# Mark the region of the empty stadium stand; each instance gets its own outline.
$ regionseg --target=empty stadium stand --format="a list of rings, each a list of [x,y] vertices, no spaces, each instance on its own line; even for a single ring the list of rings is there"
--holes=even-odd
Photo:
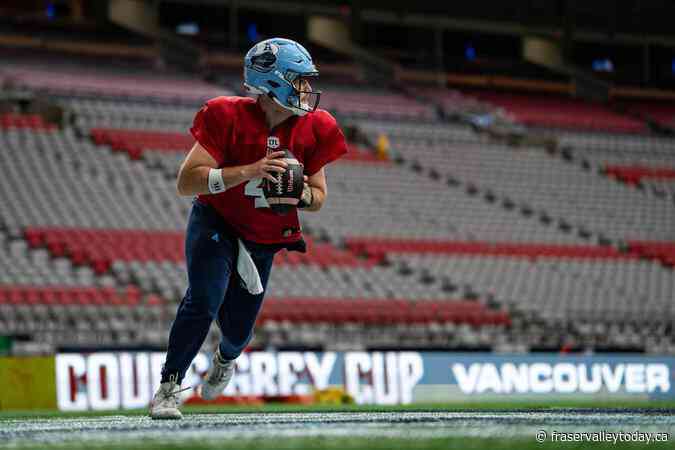
[[[432,93],[420,87],[418,96],[382,88],[325,84],[321,105],[339,116],[342,124],[358,128],[372,144],[383,134],[392,143],[387,158],[376,154],[364,143],[352,144],[350,155],[326,169],[331,194],[320,214],[300,214],[309,245],[309,254],[281,252],[277,257],[254,346],[325,348],[396,348],[525,350],[533,348],[620,349],[675,352],[672,334],[675,251],[675,199],[673,139],[651,136],[642,121],[578,100],[486,92],[445,92],[441,97],[442,115],[423,97]],[[191,200],[176,196],[174,176],[192,140],[187,132],[195,112],[205,98],[238,92],[238,85],[214,86],[189,77],[138,70],[131,75],[104,68],[78,70],[64,63],[48,73],[36,62],[21,61],[2,68],[0,75],[15,88],[42,92],[66,110],[71,118],[60,128],[39,116],[13,113],[0,116],[0,165],[6,169],[0,183],[0,334],[16,335],[54,346],[103,345],[110,347],[162,346],[187,282],[182,245]],[[494,112],[496,106],[502,115],[556,138],[557,152],[534,146],[510,147],[463,124],[445,121],[450,112]],[[666,191],[666,199],[655,193],[656,188]],[[214,329],[208,345],[219,339]]]
[[[198,102],[222,94],[223,90],[198,80],[172,75],[168,76],[152,75],[142,72],[131,74],[126,71],[117,73],[93,68],[84,69],[80,66],[73,67],[67,63],[58,66],[35,63],[31,64],[10,64],[4,66],[1,73],[3,77],[19,86],[36,90],[42,92],[82,96],[87,95],[99,97],[134,97],[140,99],[152,99],[182,102]]]

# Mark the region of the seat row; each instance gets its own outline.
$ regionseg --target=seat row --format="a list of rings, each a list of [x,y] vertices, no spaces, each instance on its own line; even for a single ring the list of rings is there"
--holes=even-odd
[[[183,236],[181,232],[169,231],[78,229],[53,227],[52,228],[29,227],[25,229],[24,236],[29,245],[34,248],[45,246],[54,257],[68,256],[76,265],[90,265],[97,274],[103,274],[109,270],[113,262],[117,260],[130,261],[162,261],[166,260],[179,262],[184,260]]]
[[[591,131],[605,131],[617,133],[646,133],[647,127],[642,121],[621,115],[604,106],[566,97],[479,91],[474,91],[467,94],[479,100],[490,103],[504,109],[520,123],[542,127]]]
[[[540,258],[572,258],[595,259],[636,259],[638,254],[622,252],[615,248],[610,246],[527,243],[451,241],[443,240],[417,240],[369,238],[345,238],[345,246],[358,254],[379,255],[390,253],[413,253],[459,255],[503,256],[528,258],[533,259]]]
[[[629,166],[619,165],[605,165],[605,173],[608,175],[630,184],[636,184],[645,179],[664,179],[671,180],[675,179],[675,168],[665,167],[648,167],[636,165]]]
[[[126,152],[132,160],[140,160],[145,150],[151,149],[154,151],[174,153],[177,152],[187,152],[194,143],[194,139],[186,133],[181,133],[154,131],[110,129],[102,128],[95,128],[91,130],[92,139],[98,145],[108,145],[115,151]]]
[[[477,302],[453,300],[353,299],[289,298],[279,299],[271,298],[266,301],[258,320],[262,323],[269,321],[312,322],[340,323],[351,322],[377,324],[442,322],[465,323],[473,325],[506,325],[510,323],[509,313],[502,311],[492,310]],[[42,305],[58,307],[67,306],[135,306],[142,303],[151,306],[161,305],[164,301],[154,294],[144,299],[140,289],[134,286],[128,286],[123,289],[83,287],[62,287],[0,286],[0,305],[17,306],[31,306]]]
[[[664,101],[654,101],[650,102],[644,101],[622,102],[623,107],[648,119],[654,120],[662,126],[671,127],[675,127],[675,108],[671,101],[666,100]]]
[[[432,106],[394,92],[386,90],[362,89],[355,89],[342,86],[325,86],[325,92],[321,97],[321,107],[330,111],[345,115],[361,117],[386,117],[394,119],[435,120],[436,114]]]
[[[135,98],[142,99],[155,99],[167,101],[193,102],[197,103],[219,95],[232,95],[230,90],[208,84],[200,80],[177,77],[148,71],[136,74],[128,74],[109,72],[88,68],[70,68],[36,63],[34,64],[12,64],[4,69],[4,75],[13,80],[19,85],[53,93],[80,95],[107,96]]]
[[[442,322],[465,323],[473,325],[507,325],[511,322],[508,313],[489,309],[479,302],[448,300],[432,301],[424,300],[419,301],[386,299],[357,299],[353,300],[337,299],[270,299],[266,301],[259,317],[260,322],[272,321],[345,323],[350,322],[375,324],[416,323]]]
[[[54,305],[58,306],[73,305],[102,305],[131,306],[138,305],[144,296],[138,287],[132,285],[119,289],[111,287],[74,287],[52,286],[12,286],[0,285],[0,304],[11,305]]]
[[[37,131],[46,130],[54,130],[58,127],[54,124],[46,122],[40,115],[36,114],[3,113],[5,114],[0,114],[0,129],[25,128],[29,128]]]
[[[115,261],[136,261],[140,262],[155,261],[167,261],[181,264],[184,260],[184,232],[174,231],[128,230],[120,229],[83,229],[52,227],[27,227],[24,232],[24,237],[31,248],[46,247],[53,257],[67,257],[76,265],[91,265],[98,274],[107,272]],[[321,267],[336,266],[371,267],[379,262],[378,257],[360,258],[351,250],[342,250],[329,243],[315,242],[307,236],[308,252],[303,254],[295,252],[279,252],[276,262],[280,265],[317,265]]]
[[[675,242],[640,241],[628,241],[628,244],[631,250],[636,253],[644,256],[659,259],[664,263],[671,266],[675,266]]]

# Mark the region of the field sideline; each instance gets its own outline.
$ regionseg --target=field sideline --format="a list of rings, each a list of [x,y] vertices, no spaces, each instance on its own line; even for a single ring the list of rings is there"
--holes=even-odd
[[[675,436],[675,401],[610,401],[602,402],[572,401],[548,403],[519,401],[515,402],[479,402],[464,404],[422,404],[390,407],[349,405],[337,406],[310,406],[271,404],[258,407],[242,406],[213,406],[183,407],[185,418],[181,421],[153,421],[147,418],[145,410],[77,413],[63,413],[51,411],[0,412],[0,448],[29,449],[91,449],[112,450],[133,449],[154,450],[197,449],[355,449],[460,449],[610,448],[643,449],[648,445],[643,442],[598,442],[551,442],[553,432],[669,432],[668,442],[649,443],[649,449],[673,448]],[[534,435],[542,430],[549,434],[543,444],[537,442]]]

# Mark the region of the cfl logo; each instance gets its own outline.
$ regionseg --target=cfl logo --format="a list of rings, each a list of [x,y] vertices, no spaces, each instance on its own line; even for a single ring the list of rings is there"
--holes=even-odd
[[[280,144],[279,138],[274,136],[270,136],[267,140],[267,147],[270,149],[274,149],[279,148]]]

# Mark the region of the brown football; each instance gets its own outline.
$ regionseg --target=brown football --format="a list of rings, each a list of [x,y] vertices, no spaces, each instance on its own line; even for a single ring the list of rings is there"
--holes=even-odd
[[[289,150],[284,150],[286,155],[282,158],[287,162],[288,166],[285,172],[274,174],[278,182],[273,182],[267,179],[263,179],[263,192],[268,203],[272,211],[282,215],[286,214],[296,207],[302,195],[304,184],[303,176],[304,174],[304,167]]]

